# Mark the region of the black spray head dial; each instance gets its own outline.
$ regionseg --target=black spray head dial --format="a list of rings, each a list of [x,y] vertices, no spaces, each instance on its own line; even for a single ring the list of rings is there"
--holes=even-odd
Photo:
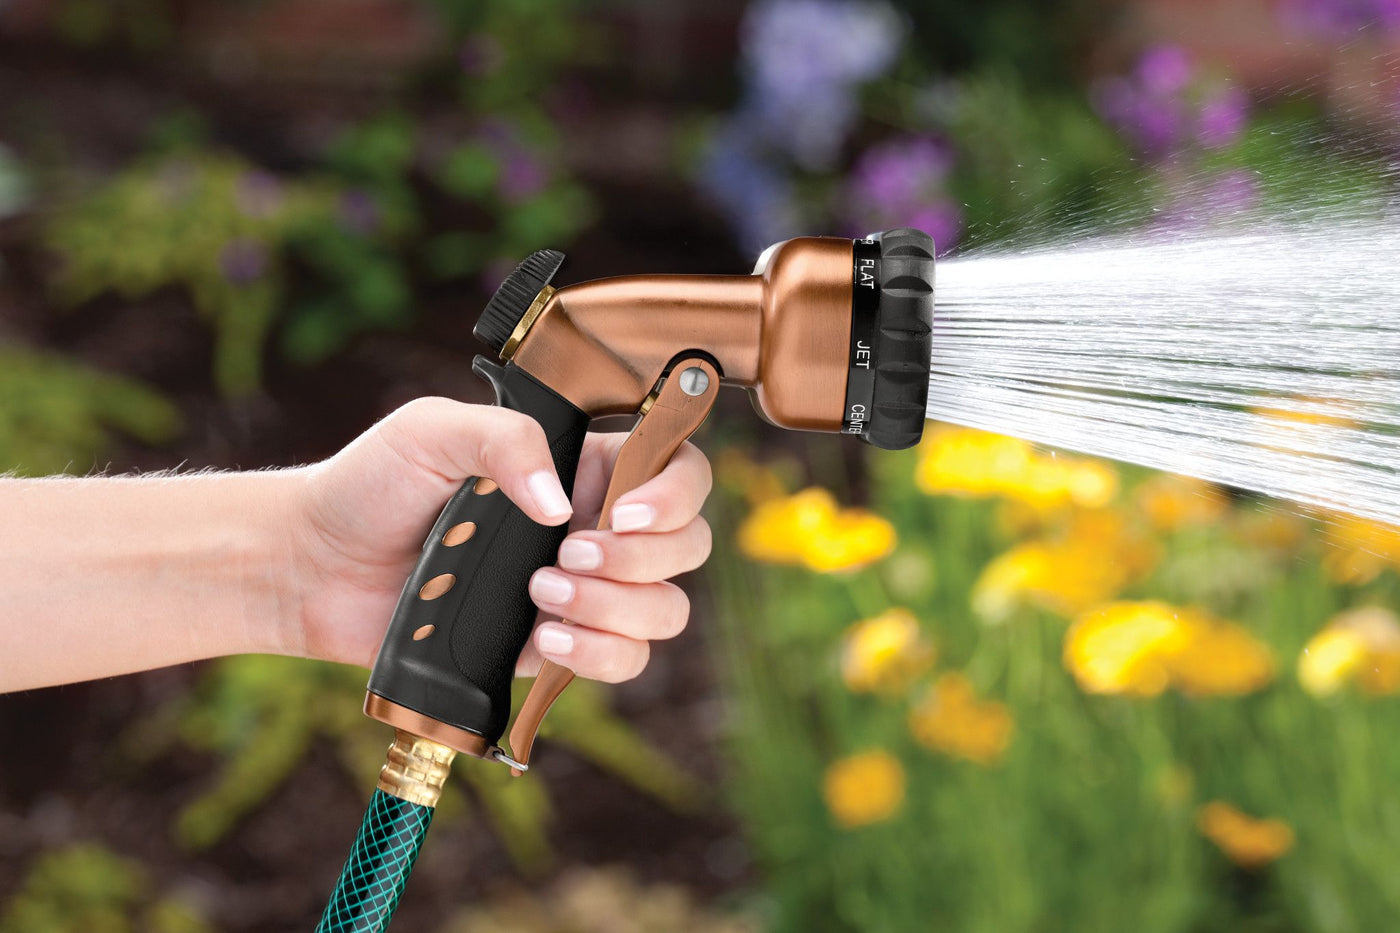
[[[539,294],[551,280],[565,260],[564,253],[550,248],[537,251],[522,261],[500,285],[480,317],[474,329],[475,336],[488,345],[498,354],[502,352],[516,328]]]
[[[935,244],[929,235],[914,228],[897,228],[854,241],[853,284],[850,345],[843,432],[858,435],[875,446],[886,449],[903,449],[919,443],[925,421],[929,379],[935,274]]]

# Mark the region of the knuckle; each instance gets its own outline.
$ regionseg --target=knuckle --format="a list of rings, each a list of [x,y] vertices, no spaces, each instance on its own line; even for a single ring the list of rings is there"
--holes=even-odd
[[[491,477],[498,482],[511,479],[510,474],[525,472],[535,465],[533,461],[549,457],[541,428],[527,415],[499,408],[480,433],[476,445],[476,458],[481,470],[502,475]]]
[[[649,661],[650,647],[646,641],[634,643],[635,647],[629,653],[622,665],[623,675],[619,681],[632,679],[638,676],[643,672]]]
[[[713,546],[713,531],[707,520],[703,517],[698,517],[695,521],[696,532],[696,548],[695,555],[696,559],[691,569],[697,568],[708,560],[711,555]]]
[[[666,590],[664,607],[658,617],[658,626],[661,632],[658,637],[672,639],[682,633],[687,626],[690,612],[690,601],[688,595],[676,585],[667,583],[662,585]]]
[[[458,404],[447,398],[436,396],[423,396],[408,401],[391,413],[386,420],[386,426],[392,426],[401,429],[419,426],[431,421],[453,406]]]
[[[502,453],[527,450],[543,440],[543,431],[535,421],[527,415],[507,409],[500,409],[498,421],[488,433],[489,442],[494,448]]]
[[[648,662],[650,650],[647,642],[628,639],[618,639],[617,644],[608,648],[605,654],[599,658],[594,679],[609,683],[620,683],[634,678],[640,674]]]
[[[691,446],[695,453],[698,460],[699,478],[699,485],[704,496],[708,496],[713,487],[713,469],[708,457],[699,448],[692,444]]]

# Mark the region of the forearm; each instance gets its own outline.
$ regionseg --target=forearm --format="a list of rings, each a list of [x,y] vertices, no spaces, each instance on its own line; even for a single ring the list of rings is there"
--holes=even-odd
[[[296,489],[304,476],[298,470],[260,473],[205,474],[181,477],[4,479],[0,483],[0,692],[114,675],[232,653],[299,651],[290,634],[298,629]]]

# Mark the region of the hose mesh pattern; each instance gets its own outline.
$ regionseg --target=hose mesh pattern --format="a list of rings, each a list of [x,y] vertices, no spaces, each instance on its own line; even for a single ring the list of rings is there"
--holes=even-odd
[[[399,901],[408,877],[412,870],[434,812],[432,808],[408,802],[376,789],[368,807],[351,851],[317,928],[317,933],[377,933],[386,929]]]

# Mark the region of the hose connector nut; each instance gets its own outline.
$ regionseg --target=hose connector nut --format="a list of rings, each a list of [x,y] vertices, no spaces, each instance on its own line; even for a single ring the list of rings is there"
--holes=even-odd
[[[415,735],[397,728],[394,741],[388,749],[385,763],[380,772],[377,788],[402,800],[428,807],[435,807],[441,797],[456,751],[435,741]]]

